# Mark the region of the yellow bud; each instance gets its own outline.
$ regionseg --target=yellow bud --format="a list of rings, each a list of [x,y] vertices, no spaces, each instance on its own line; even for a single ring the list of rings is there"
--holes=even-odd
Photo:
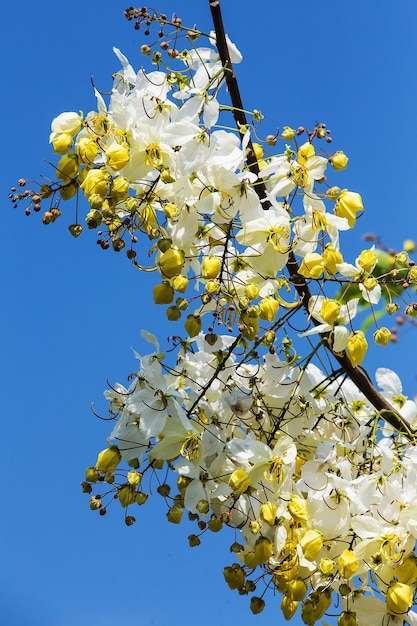
[[[269,322],[273,322],[275,318],[279,308],[279,304],[277,300],[276,300],[271,296],[267,296],[259,302],[259,315],[260,319],[265,320]]]
[[[367,250],[363,250],[360,254],[358,260],[358,264],[363,270],[367,272],[371,272],[375,266],[377,259],[377,255],[374,249]]]
[[[310,142],[305,142],[299,149],[297,155],[297,161],[302,165],[304,165],[308,159],[314,156],[315,156],[315,152],[314,147]]]
[[[184,511],[180,506],[176,505],[175,505],[169,509],[166,515],[167,519],[170,523],[179,524],[181,521]]]
[[[128,197],[129,189],[129,181],[125,177],[119,176],[112,180],[110,192],[111,198],[117,202],[124,199]]]
[[[219,275],[221,268],[221,260],[214,256],[210,255],[203,258],[202,265],[202,277],[205,279],[215,279]]]
[[[304,258],[298,271],[298,273],[307,278],[318,279],[325,270],[325,264],[322,255],[315,253],[307,253]]]
[[[232,490],[238,494],[244,493],[250,485],[250,478],[246,471],[242,469],[237,469],[230,475],[228,483]]]
[[[86,137],[81,137],[78,141],[76,146],[77,150],[77,154],[80,161],[81,162],[87,165],[92,165],[98,153],[98,147],[97,143],[93,139]]]
[[[142,478],[142,474],[134,470],[132,470],[128,473],[127,478],[127,480],[130,485],[135,487],[139,484]]]
[[[171,219],[177,216],[179,212],[177,205],[173,203],[169,202],[168,202],[163,205],[163,210],[166,216]]]
[[[332,244],[328,244],[325,248],[322,255],[326,272],[329,275],[335,275],[337,272],[337,264],[343,263],[343,257],[340,251],[335,249]]]
[[[162,254],[158,262],[158,264],[163,275],[169,278],[171,278],[179,274],[180,274],[185,262],[184,254],[182,250],[178,249],[170,248]]]
[[[118,448],[114,444],[99,453],[96,464],[96,469],[101,472],[112,472],[116,469],[120,462],[121,456]]]
[[[272,552],[273,548],[272,543],[270,539],[266,537],[261,537],[256,541],[254,549],[256,562],[260,565],[266,563],[271,556],[272,556]]]
[[[339,196],[341,191],[339,187],[335,186],[334,186],[330,188],[329,188],[326,193],[327,198],[328,198],[333,201],[336,201]]]
[[[328,576],[332,575],[335,569],[335,562],[330,559],[326,557],[322,558],[319,564],[319,569],[322,574],[326,576]]]
[[[221,287],[219,282],[214,280],[210,280],[206,283],[205,288],[207,293],[212,296],[218,294],[220,290]]]
[[[416,243],[412,240],[410,239],[408,239],[404,241],[403,246],[405,251],[409,253],[413,253],[416,249]]]
[[[250,609],[253,614],[258,614],[262,612],[264,610],[265,606],[265,601],[261,598],[254,596],[252,596],[250,602]]]
[[[118,493],[118,498],[120,505],[124,508],[131,504],[135,503],[136,499],[136,494],[135,489],[132,485],[127,485],[122,487]]]
[[[102,198],[107,197],[110,179],[108,172],[104,169],[95,169],[88,172],[85,179],[81,185],[81,187],[85,194],[88,199],[92,196],[96,196],[97,195]]]
[[[297,578],[288,582],[287,585],[286,592],[291,599],[298,602],[303,600],[307,592],[307,587],[304,581],[300,578]]]
[[[386,346],[389,342],[392,335],[391,331],[386,327],[382,327],[375,331],[374,336],[375,343],[378,345]]]
[[[411,607],[413,603],[413,590],[409,585],[402,583],[396,582],[390,586],[387,591],[386,598],[387,612],[392,615],[397,616],[404,615]]]
[[[376,287],[378,283],[377,279],[373,276],[367,276],[363,281],[363,286],[369,291],[373,290]]]
[[[407,264],[408,262],[408,255],[406,251],[404,250],[399,253],[395,255],[394,259],[396,264],[399,265],[403,266]]]
[[[323,318],[324,322],[332,326],[334,325],[338,318],[340,313],[341,305],[342,304],[335,300],[323,300],[322,306],[320,310],[320,316]]]
[[[260,290],[260,288],[257,284],[253,283],[250,283],[246,285],[245,289],[245,293],[247,297],[251,300],[258,298]]]
[[[346,218],[351,229],[355,226],[357,213],[364,210],[361,196],[357,193],[346,190],[342,190],[335,205],[334,210],[335,215],[341,217]]]
[[[275,503],[268,501],[261,506],[260,511],[260,516],[261,520],[265,522],[271,526],[275,524],[277,507]]]
[[[200,316],[196,316],[192,314],[188,314],[185,322],[184,327],[188,334],[190,338],[197,336],[200,332],[202,327],[202,321]]]
[[[188,281],[189,283],[188,277],[181,274],[178,275],[173,277],[171,283],[174,290],[180,293],[184,293],[186,290],[188,286]]]
[[[344,151],[337,151],[330,159],[330,161],[332,165],[334,170],[337,171],[344,170],[346,167],[349,159],[348,158],[343,152]]]
[[[288,126],[284,126],[281,135],[284,140],[290,141],[294,138],[296,131],[290,127]]]
[[[408,585],[412,585],[416,582],[417,578],[417,568],[416,557],[414,553],[410,553],[399,566],[395,569],[395,576],[398,580],[398,582],[403,583]]]
[[[296,612],[298,605],[298,601],[291,599],[288,595],[284,594],[282,598],[281,606],[281,610],[285,618],[288,622],[293,617]]]
[[[294,520],[299,523],[303,523],[308,521],[309,517],[307,507],[307,501],[303,498],[297,495],[292,495],[289,502],[288,506],[288,510]]]
[[[303,551],[305,558],[310,561],[314,561],[322,548],[323,544],[322,536],[320,532],[313,530],[307,530],[300,540],[299,543]]]
[[[368,344],[364,334],[362,331],[354,331],[349,337],[347,341],[346,349],[347,355],[351,363],[354,367],[361,364],[367,352]]]
[[[108,166],[112,169],[116,171],[121,170],[129,161],[130,156],[128,147],[120,144],[116,142],[114,142],[107,146],[105,153],[106,155],[106,162]]]
[[[79,168],[79,164],[77,156],[75,152],[73,152],[66,155],[62,156],[59,161],[57,166],[56,171],[57,178],[65,180],[74,178],[77,173]]]
[[[232,565],[224,568],[223,573],[225,580],[230,589],[233,590],[243,587],[246,577],[245,573],[242,567],[236,563]]]
[[[352,577],[355,573],[359,567],[359,563],[353,550],[345,549],[340,556],[338,560],[338,567],[340,575],[344,578],[348,579]]]
[[[72,135],[68,133],[58,133],[51,141],[55,153],[59,154],[63,154],[67,152],[71,148],[73,140]]]
[[[356,617],[356,613],[348,611],[343,611],[339,618],[338,619],[337,626],[357,626],[358,624]]]
[[[417,266],[413,266],[409,271],[407,275],[407,282],[409,282],[411,284],[417,284]]]
[[[169,304],[173,302],[174,296],[174,291],[170,283],[164,281],[164,282],[153,287],[153,296],[155,304]]]

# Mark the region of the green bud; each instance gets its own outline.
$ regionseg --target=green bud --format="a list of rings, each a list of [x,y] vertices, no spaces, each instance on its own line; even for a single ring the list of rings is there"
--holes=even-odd
[[[176,505],[175,505],[169,509],[166,515],[167,519],[170,523],[179,524],[181,521],[184,512],[182,508]]]
[[[200,332],[202,327],[202,322],[201,318],[199,314],[191,314],[188,315],[184,325],[184,327],[188,334],[190,338],[197,336]]]
[[[261,598],[254,596],[252,596],[250,603],[250,609],[253,614],[258,614],[262,612],[264,610],[265,606],[265,601]]]
[[[96,468],[91,466],[85,469],[85,478],[87,482],[92,483],[96,483],[99,477],[99,474]]]
[[[125,485],[127,486],[122,487],[118,493],[118,497],[121,507],[125,508],[129,505],[134,503],[136,500],[136,495],[135,488],[130,485]]]

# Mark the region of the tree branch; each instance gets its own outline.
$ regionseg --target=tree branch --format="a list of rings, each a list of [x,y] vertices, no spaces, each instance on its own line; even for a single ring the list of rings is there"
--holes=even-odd
[[[341,355],[333,352],[330,347],[328,333],[321,335],[325,345],[335,358],[352,381],[381,415],[382,419],[389,423],[394,429],[407,436],[412,442],[417,437],[410,425],[377,390],[365,372],[361,368],[353,367],[345,352]],[[216,42],[222,64],[225,69],[225,78],[232,102],[234,119],[238,128],[248,124],[242,101],[237,80],[231,60],[227,44],[221,11],[220,0],[209,0],[210,8],[216,36]],[[293,285],[302,300],[304,308],[308,311],[308,303],[312,295],[306,280],[298,273],[299,267],[293,252],[290,252],[287,267]],[[252,143],[248,142],[247,160],[250,171],[259,176],[259,167]],[[256,191],[264,209],[269,209],[271,205],[267,198],[267,191],[265,185],[259,181],[255,187]]]

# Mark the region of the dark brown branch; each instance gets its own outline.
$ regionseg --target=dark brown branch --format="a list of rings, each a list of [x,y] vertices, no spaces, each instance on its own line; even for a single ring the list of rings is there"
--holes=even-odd
[[[377,390],[362,368],[353,367],[346,353],[336,354],[331,350],[329,342],[329,333],[321,335],[323,342],[333,355],[346,373],[368,400],[388,423],[396,430],[405,435],[413,442],[416,436],[410,425]],[[238,128],[248,124],[244,110],[237,80],[231,60],[227,44],[221,11],[220,0],[209,0],[211,13],[216,35],[217,46],[222,64],[225,69],[225,78],[232,102],[234,119]],[[299,266],[292,251],[290,253],[287,268],[293,285],[302,300],[304,308],[308,311],[308,303],[312,295],[308,285],[303,276],[298,273]],[[257,175],[259,174],[259,167],[251,141],[248,145],[247,162],[250,170]],[[258,182],[255,189],[264,209],[268,209],[271,205],[267,198],[267,191],[263,183]]]

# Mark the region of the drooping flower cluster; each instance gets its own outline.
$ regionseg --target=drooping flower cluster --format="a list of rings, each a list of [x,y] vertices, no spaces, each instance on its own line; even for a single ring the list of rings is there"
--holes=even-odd
[[[252,112],[253,124],[239,123],[237,130],[227,129],[228,115],[237,109],[220,103],[218,97],[227,73],[212,32],[205,47],[195,47],[199,34],[194,28],[188,35],[189,48],[179,52],[163,42],[150,58],[156,69],[135,71],[122,53],[115,49],[120,64],[108,104],[96,89],[97,109],[86,114],[66,111],[53,120],[50,140],[58,159],[55,182],[12,196],[13,203],[25,197],[36,212],[49,197],[52,206],[42,215],[46,225],[60,217],[62,202],[82,193],[87,201],[86,227],[97,230],[99,246],[125,252],[136,268],[160,274],[153,288],[154,304],[166,306],[167,320],[181,322],[185,337],[177,339],[177,359],[165,362],[154,337],[155,353],[140,358],[140,368],[128,389],[119,384],[106,393],[115,422],[109,446],[87,470],[83,489],[89,493],[99,484],[101,493],[91,496],[90,507],[104,513],[115,498],[126,511],[126,524],[136,522],[131,508],[147,502],[146,476],[169,470],[179,491],[172,496],[173,480],[161,482],[158,491],[168,503],[168,521],[179,523],[186,509],[199,530],[188,538],[192,547],[198,545],[206,529],[239,528],[242,539],[231,546],[237,560],[223,571],[228,586],[242,594],[252,594],[252,612],[262,611],[264,588],[272,587],[282,592],[282,613],[289,620],[300,606],[303,623],[313,624],[325,614],[335,594],[339,594],[339,624],[373,625],[378,611],[393,624],[417,625],[417,616],[411,610],[417,575],[414,547],[417,531],[413,487],[416,483],[417,453],[413,438],[417,407],[403,395],[400,379],[383,367],[376,372],[379,395],[360,368],[368,348],[367,326],[357,322],[361,309],[373,310],[382,301],[387,313],[395,313],[417,279],[417,270],[406,252],[386,256],[373,246],[362,251],[354,263],[347,263],[340,248],[340,232],[353,228],[364,207],[359,193],[327,184],[327,170],[342,171],[349,161],[343,152],[327,153],[331,135],[322,123],[311,131],[287,128],[261,145],[252,143],[252,127],[263,119],[259,111]],[[374,342],[385,346],[392,338],[390,329],[376,325]],[[314,363],[319,350],[328,350],[328,372]],[[227,39],[230,62],[241,62],[239,50]],[[409,300],[405,312],[411,319],[417,315],[417,304]],[[76,220],[68,229],[78,238],[84,226]],[[134,18],[167,22],[161,17],[143,15],[143,8]],[[142,46],[143,55],[151,55],[150,46]]]

